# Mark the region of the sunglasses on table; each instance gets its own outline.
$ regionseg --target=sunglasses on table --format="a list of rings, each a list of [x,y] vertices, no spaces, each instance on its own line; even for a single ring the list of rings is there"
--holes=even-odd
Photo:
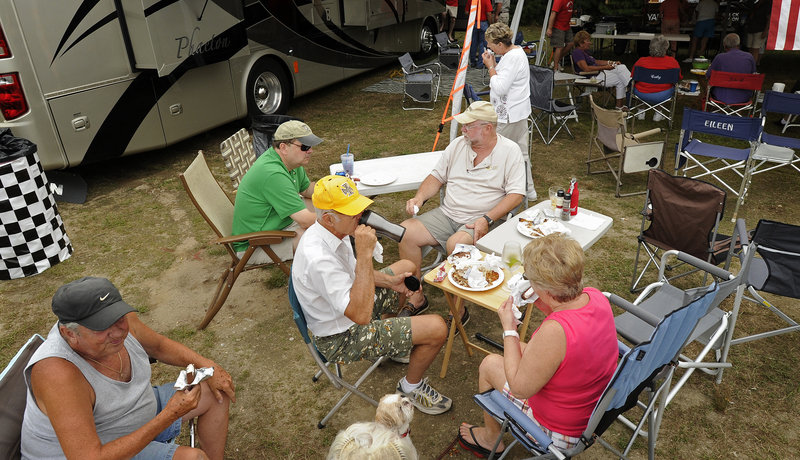
[[[313,147],[308,145],[303,144],[299,144],[292,142],[292,145],[295,145],[299,147],[301,151],[305,152],[311,149]]]

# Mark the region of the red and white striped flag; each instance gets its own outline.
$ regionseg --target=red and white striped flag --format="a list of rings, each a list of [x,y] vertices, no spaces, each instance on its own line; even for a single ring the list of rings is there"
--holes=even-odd
[[[798,21],[800,18],[800,0],[773,0],[768,39],[766,49],[769,50],[800,50],[800,27],[798,27]]]

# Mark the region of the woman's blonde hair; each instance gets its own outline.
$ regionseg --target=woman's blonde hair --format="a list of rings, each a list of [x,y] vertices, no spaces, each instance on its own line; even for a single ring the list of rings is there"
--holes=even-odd
[[[581,30],[575,34],[573,41],[574,45],[576,48],[580,46],[586,39],[591,39],[591,35],[586,31],[585,30]]]
[[[523,254],[525,274],[527,278],[535,288],[546,290],[557,302],[568,302],[578,297],[583,292],[583,284],[582,279],[585,262],[584,253],[579,243],[575,240],[560,233],[554,233],[540,238],[535,238],[525,246]]]
[[[490,25],[485,33],[485,39],[487,42],[495,44],[501,43],[509,48],[512,44],[512,32],[508,25],[501,22],[497,22]]]

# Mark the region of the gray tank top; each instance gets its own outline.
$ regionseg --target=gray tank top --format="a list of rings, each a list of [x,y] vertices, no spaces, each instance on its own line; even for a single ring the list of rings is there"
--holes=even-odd
[[[23,421],[21,447],[23,459],[33,459],[40,460],[65,458],[57,437],[48,417],[38,408],[31,390],[30,377],[33,364],[45,358],[58,357],[65,359],[77,366],[92,387],[95,393],[94,419],[100,441],[104,444],[131,433],[155,417],[157,410],[157,405],[150,381],[151,377],[151,370],[147,354],[139,342],[129,333],[124,343],[129,355],[132,368],[132,375],[129,382],[122,382],[111,379],[100,373],[83,358],[70,348],[59,332],[57,323],[50,331],[46,340],[34,354],[25,369],[25,378],[28,389],[26,408]]]

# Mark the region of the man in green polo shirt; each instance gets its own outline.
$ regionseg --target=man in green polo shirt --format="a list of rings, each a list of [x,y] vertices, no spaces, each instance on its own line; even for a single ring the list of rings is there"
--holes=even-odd
[[[257,159],[241,180],[236,196],[232,228],[233,236],[253,232],[271,230],[295,231],[298,236],[271,247],[281,260],[289,260],[293,258],[293,251],[305,229],[314,223],[316,219],[315,213],[307,208],[304,198],[310,199],[314,189],[314,183],[310,182],[303,166],[308,164],[314,146],[320,144],[323,140],[313,134],[310,128],[303,122],[296,120],[291,120],[280,125],[276,130],[271,147]],[[259,264],[272,262],[269,256],[259,247],[249,259],[248,264]],[[241,257],[248,247],[248,242],[234,243],[234,248]]]

